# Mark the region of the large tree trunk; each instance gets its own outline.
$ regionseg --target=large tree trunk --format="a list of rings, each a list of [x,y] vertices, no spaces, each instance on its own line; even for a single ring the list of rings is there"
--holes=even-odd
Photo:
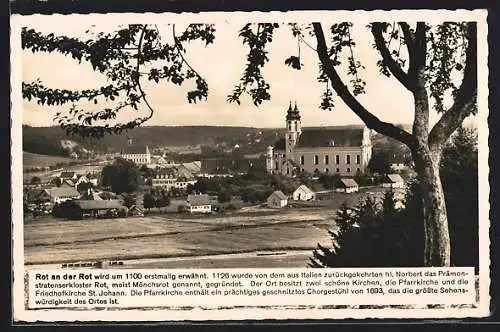
[[[450,239],[444,194],[441,182],[439,170],[441,150],[435,151],[430,151],[427,147],[423,147],[413,152],[414,165],[418,175],[422,201],[424,221],[425,246],[424,255],[424,266],[450,266]]]

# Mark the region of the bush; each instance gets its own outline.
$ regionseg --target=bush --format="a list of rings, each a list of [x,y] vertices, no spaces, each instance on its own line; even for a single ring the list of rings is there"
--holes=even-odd
[[[183,204],[179,205],[177,209],[178,213],[183,213],[187,212],[187,206]]]

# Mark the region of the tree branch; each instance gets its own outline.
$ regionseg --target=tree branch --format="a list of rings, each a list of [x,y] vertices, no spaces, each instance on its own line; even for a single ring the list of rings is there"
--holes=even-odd
[[[136,82],[137,86],[139,89],[142,98],[149,109],[150,113],[149,115],[143,118],[140,118],[139,123],[140,124],[141,124],[149,120],[153,116],[154,112],[153,108],[152,108],[147,99],[144,91],[142,88],[140,81],[140,76],[139,72],[140,64],[140,59],[141,49],[143,38],[145,33],[146,25],[143,25],[143,26],[139,40],[138,44],[137,53],[137,61],[136,68],[137,76]]]
[[[462,123],[465,118],[470,115],[476,102],[477,94],[477,26],[475,22],[469,22],[467,28],[468,44],[466,54],[467,53],[463,79],[460,87],[458,91],[453,105],[446,111],[438,122],[433,127],[429,135],[429,146],[436,147],[441,147],[449,137]]]
[[[404,130],[395,126],[390,123],[383,122],[363,107],[354,96],[353,96],[336,71],[332,61],[329,57],[325,39],[322,27],[320,23],[312,23],[317,41],[317,53],[322,65],[324,72],[329,78],[334,89],[350,109],[366,124],[368,128],[373,129],[381,134],[395,139],[410,147],[414,147],[414,139],[412,135]]]
[[[387,66],[390,71],[403,86],[408,90],[413,91],[413,87],[412,83],[409,79],[408,76],[394,59],[391,55],[383,36],[383,24],[379,22],[372,23],[371,32],[374,37],[376,46],[382,57],[385,65]]]
[[[177,51],[183,62],[184,63],[198,76],[196,77],[201,77],[201,75],[195,70],[191,67],[191,66],[186,60],[182,53],[178,40],[176,36],[175,29],[175,24],[173,24],[172,27],[172,34],[174,42],[175,48],[176,46]]]

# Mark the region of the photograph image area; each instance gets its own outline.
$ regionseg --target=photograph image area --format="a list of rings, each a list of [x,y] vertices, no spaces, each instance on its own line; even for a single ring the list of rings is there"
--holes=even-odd
[[[308,296],[323,294],[312,282],[335,286],[375,286],[361,291],[381,298],[390,291],[404,297],[404,287],[424,285],[416,293],[437,292],[443,297],[453,298],[472,286],[474,303],[459,303],[470,309],[480,307],[489,282],[488,202],[487,83],[486,15],[484,11],[455,12],[444,22],[437,12],[399,11],[357,15],[323,11],[312,15],[302,12],[229,15],[197,14],[187,15],[80,15],[61,17],[17,17],[13,24],[16,69],[13,80],[13,125],[17,125],[13,148],[16,194],[12,207],[19,219],[13,221],[17,268],[25,279],[23,287],[58,278],[91,283],[92,293],[131,297],[132,282],[145,282],[145,270],[163,280],[162,289],[150,290],[152,296],[169,295],[177,275],[169,279],[169,271],[182,270],[181,279],[201,279],[200,292],[186,295],[212,294],[203,282],[205,278],[233,287],[240,277],[261,293],[259,286],[300,288]],[[379,278],[396,278],[357,284],[351,273],[343,285],[332,271],[373,271],[385,267]],[[101,272],[112,278],[100,288],[97,276]],[[333,304],[320,295],[319,305]],[[423,279],[406,283],[405,276]],[[109,298],[102,306],[118,304]],[[259,269],[261,278],[249,269]],[[393,300],[388,305],[406,304]]]

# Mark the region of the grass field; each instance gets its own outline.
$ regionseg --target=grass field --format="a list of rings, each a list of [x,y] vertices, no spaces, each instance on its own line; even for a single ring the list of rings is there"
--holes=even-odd
[[[44,264],[98,260],[141,260],[156,259],[155,263],[136,263],[136,266],[172,266],[199,267],[197,259],[207,255],[218,256],[217,259],[205,258],[202,263],[208,266],[233,266],[244,267],[277,266],[286,267],[287,262],[297,267],[308,259],[308,255],[318,244],[331,245],[331,240],[327,230],[334,228],[334,216],[337,208],[345,201],[351,206],[368,194],[364,189],[363,192],[352,194],[328,193],[324,200],[302,203],[293,208],[286,208],[278,210],[257,207],[251,207],[223,215],[200,216],[172,213],[153,215],[144,217],[90,220],[62,220],[49,217],[37,220],[25,221],[24,225],[25,263],[30,264]],[[264,257],[256,256],[258,252],[284,253],[285,256]],[[368,192],[380,194],[375,187]],[[241,254],[245,257],[235,258],[234,254]],[[173,201],[172,208],[180,202]],[[157,261],[165,259],[175,259],[170,261]]]
[[[70,158],[64,157],[44,155],[27,152],[23,152],[23,169],[38,167],[47,167],[56,165],[58,163],[63,163],[74,162],[75,160]]]
[[[309,211],[292,210],[263,216],[254,216],[246,214],[214,218],[195,217],[179,220],[174,217],[158,216],[151,217],[97,220],[81,220],[75,221],[48,219],[28,223],[24,225],[25,258],[26,264],[36,264],[106,259],[122,259],[189,256],[240,253],[267,250],[312,250],[318,242],[326,244],[330,241],[326,230],[333,227],[332,215],[326,210]]]

